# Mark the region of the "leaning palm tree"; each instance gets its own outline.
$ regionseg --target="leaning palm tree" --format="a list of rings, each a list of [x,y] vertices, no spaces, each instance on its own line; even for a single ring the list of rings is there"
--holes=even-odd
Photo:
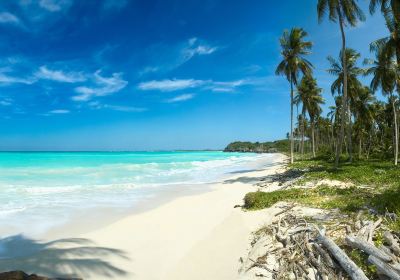
[[[393,112],[394,132],[394,162],[396,166],[398,163],[399,138],[398,134],[397,113],[395,101],[393,94],[396,86],[396,82],[400,79],[398,68],[396,62],[389,56],[388,56],[384,46],[382,48],[378,49],[376,53],[376,58],[373,60],[365,60],[364,63],[370,65],[370,68],[366,71],[365,75],[373,75],[371,82],[371,88],[374,92],[379,88],[381,88],[383,94],[389,96],[389,103],[391,103]]]
[[[280,40],[282,60],[277,67],[276,71],[276,75],[284,75],[290,84],[290,105],[291,117],[290,140],[291,144],[290,153],[291,164],[294,162],[294,150],[293,127],[293,116],[294,94],[293,87],[297,85],[300,73],[305,74],[311,74],[313,65],[304,57],[309,54],[312,47],[312,42],[304,40],[308,33],[301,28],[293,28],[289,31],[285,30]]]
[[[361,82],[358,80],[358,76],[364,73],[363,69],[362,69],[357,66],[357,62],[361,55],[353,49],[347,48],[344,53],[341,51],[339,55],[339,59],[337,60],[330,56],[327,58],[330,64],[330,68],[326,71],[331,74],[337,77],[331,86],[331,90],[332,94],[338,94],[343,96],[343,100],[342,112],[345,111],[345,114],[341,116],[341,129],[342,131],[342,126],[346,124],[346,120],[348,120],[347,140],[349,153],[349,157],[350,163],[352,160],[352,141],[351,112],[350,108],[354,107],[354,103],[357,97],[358,88],[362,87],[361,86]],[[347,98],[345,98],[345,84],[347,84]]]
[[[326,15],[324,14],[328,14],[330,20],[334,22],[338,21],[341,33],[342,41],[342,53],[344,54],[342,58],[342,64],[344,65],[343,96],[343,104],[347,104],[347,70],[345,61],[346,59],[345,51],[346,47],[346,38],[344,28],[347,24],[351,26],[356,26],[357,22],[365,20],[365,17],[362,11],[357,4],[357,0],[318,0],[317,9],[319,22]],[[344,132],[345,122],[346,106],[342,106],[341,116],[341,124],[338,143],[336,147],[336,151],[335,166],[338,167],[344,136]]]

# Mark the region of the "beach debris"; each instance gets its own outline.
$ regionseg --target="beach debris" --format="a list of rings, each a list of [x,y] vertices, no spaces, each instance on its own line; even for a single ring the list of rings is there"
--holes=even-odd
[[[371,272],[364,271],[365,266],[374,267],[375,275],[381,279],[391,279],[400,280],[400,245],[399,234],[391,231],[382,222],[384,217],[375,216],[375,220],[370,220],[372,216],[364,216],[369,219],[364,220],[361,212],[351,219],[335,218],[323,222],[302,216],[292,205],[288,205],[284,210],[277,213],[274,222],[256,232],[247,257],[242,258],[242,263],[240,271],[240,279],[274,279],[281,280],[286,279],[331,280],[342,279],[367,280]],[[361,255],[366,263],[362,265],[359,260],[352,259],[354,253]]]

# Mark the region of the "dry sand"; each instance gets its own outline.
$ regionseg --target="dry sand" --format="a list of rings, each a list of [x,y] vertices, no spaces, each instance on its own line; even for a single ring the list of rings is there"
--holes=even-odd
[[[142,279],[149,280],[188,279],[229,280],[238,278],[239,257],[246,255],[253,231],[265,224],[270,223],[275,213],[279,212],[280,208],[272,208],[260,211],[246,212],[233,206],[243,203],[243,198],[246,193],[258,189],[254,185],[259,178],[275,173],[282,168],[286,160],[285,156],[277,154],[272,158],[273,164],[261,170],[235,174],[228,180],[212,185],[207,192],[178,197],[152,209],[133,214],[95,230],[75,236],[82,239],[69,239],[52,243],[39,243],[42,248],[36,255],[31,255],[15,260],[16,268],[50,276],[61,276],[68,273],[77,275],[86,279]],[[11,263],[4,264],[0,260],[0,269],[11,268]],[[63,235],[68,236],[68,229]],[[47,261],[46,265],[38,265]],[[37,262],[32,261],[33,257]]]

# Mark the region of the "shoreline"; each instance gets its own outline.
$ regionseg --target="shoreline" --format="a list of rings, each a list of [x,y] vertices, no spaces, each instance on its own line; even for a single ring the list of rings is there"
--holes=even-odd
[[[53,239],[65,237],[65,232],[71,235],[79,235],[87,233],[103,227],[129,216],[139,214],[157,208],[178,198],[183,197],[189,197],[213,191],[214,186],[241,176],[247,173],[253,172],[257,170],[262,170],[270,166],[270,159],[273,159],[273,154],[265,154],[266,157],[259,158],[252,162],[244,169],[223,174],[221,174],[219,178],[212,182],[180,184],[173,184],[155,187],[149,191],[150,193],[148,197],[143,198],[131,206],[118,208],[114,207],[95,207],[84,210],[88,211],[82,214],[79,210],[75,210],[67,221],[44,232],[39,234],[31,235],[36,238]],[[95,220],[101,212],[102,217],[101,221]]]
[[[267,159],[257,168],[250,167],[230,174],[218,182],[196,186],[186,186],[178,190],[173,187],[164,188],[162,195],[151,198],[118,217],[111,215],[108,209],[98,209],[92,217],[75,217],[73,222],[44,235],[42,240],[51,241],[48,243],[29,239],[30,244],[36,246],[46,244],[41,251],[32,253],[15,260],[12,267],[31,273],[41,274],[49,277],[76,276],[85,279],[228,279],[238,275],[239,259],[248,247],[251,232],[255,230],[271,217],[274,210],[251,212],[245,212],[233,206],[242,203],[244,195],[258,188],[253,185],[260,177],[275,173],[278,169],[283,167],[286,161],[286,155],[275,154]],[[32,258],[39,261],[49,254],[53,254],[53,258],[48,264],[54,271],[32,265]],[[54,255],[58,250],[64,254],[66,250],[71,253],[67,255]],[[56,269],[58,262],[62,262],[65,266]],[[209,255],[213,248],[219,249]],[[91,224],[84,221],[91,218]],[[60,237],[63,240],[53,240]],[[81,254],[74,254],[82,250]]]

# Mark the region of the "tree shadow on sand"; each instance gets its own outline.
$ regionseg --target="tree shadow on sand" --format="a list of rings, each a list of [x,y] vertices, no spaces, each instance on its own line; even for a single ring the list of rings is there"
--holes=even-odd
[[[49,277],[85,277],[89,275],[99,275],[109,278],[118,278],[128,273],[104,260],[109,257],[113,257],[122,258],[128,260],[127,256],[123,251],[115,249],[102,247],[97,247],[88,239],[77,238],[61,239],[44,243],[36,240],[30,239],[22,235],[14,235],[0,240],[0,271],[22,270],[28,273],[33,273]]]
[[[280,185],[284,185],[284,184],[300,178],[304,175],[305,172],[301,170],[297,169],[289,169],[281,173],[271,174],[269,175],[256,177],[250,176],[244,176],[232,179],[225,180],[224,183],[227,184],[238,183],[236,182],[245,183],[257,183],[257,185],[262,187],[267,184],[276,182]]]

